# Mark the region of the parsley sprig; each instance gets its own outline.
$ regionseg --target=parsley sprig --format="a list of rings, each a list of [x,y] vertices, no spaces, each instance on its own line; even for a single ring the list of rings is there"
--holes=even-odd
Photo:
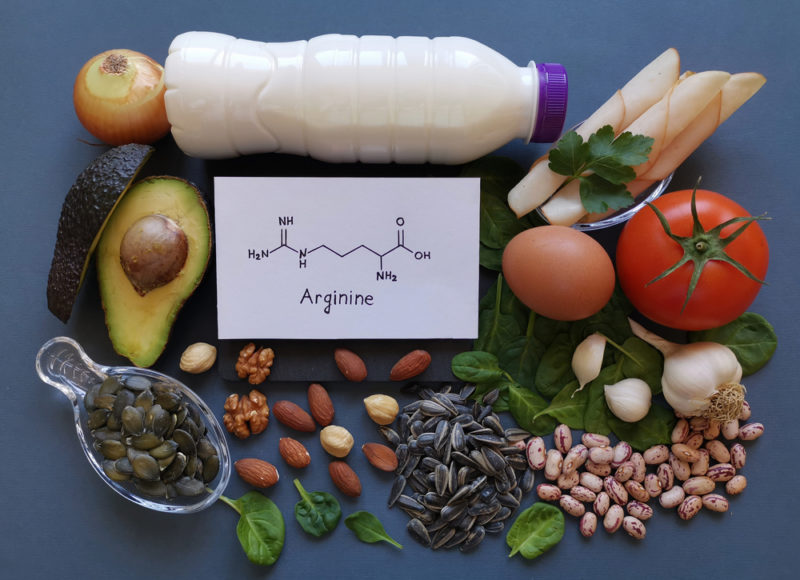
[[[584,142],[583,138],[574,131],[570,131],[561,138],[549,155],[549,167],[556,173],[567,176],[566,184],[576,179],[580,180],[580,195],[583,206],[590,213],[601,213],[611,209],[619,209],[633,204],[633,198],[625,185],[636,177],[633,167],[647,161],[654,141],[651,137],[624,132],[615,138],[612,126],[606,125],[593,134]]]

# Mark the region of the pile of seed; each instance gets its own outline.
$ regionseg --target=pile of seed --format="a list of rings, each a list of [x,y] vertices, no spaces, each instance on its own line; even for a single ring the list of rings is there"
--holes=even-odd
[[[746,403],[740,417],[724,424],[701,417],[679,418],[671,434],[672,445],[655,445],[638,454],[623,440],[613,446],[607,436],[591,433],[583,433],[580,444],[572,445],[572,433],[566,425],[559,425],[554,432],[554,448],[547,450],[542,437],[533,437],[526,442],[526,456],[531,468],[542,471],[547,482],[537,485],[537,495],[542,500],[558,503],[565,513],[580,518],[579,529],[582,536],[589,537],[595,533],[600,517],[604,529],[611,534],[622,528],[635,539],[644,539],[646,531],[644,522],[652,517],[654,512],[648,501],[656,498],[662,507],[676,510],[682,520],[693,519],[703,508],[716,512],[726,512],[730,506],[727,496],[740,494],[747,485],[746,477],[738,473],[745,465],[746,451],[741,442],[754,440],[764,432],[762,423],[739,423],[750,418],[750,407]],[[724,487],[725,495],[716,489],[718,484]]]
[[[522,446],[514,444],[530,436],[526,431],[516,428],[505,429],[491,407],[498,397],[497,390],[486,394],[480,402],[468,400],[476,388],[468,384],[456,392],[448,385],[436,392],[427,387],[417,388],[418,399],[403,408],[394,425],[380,428],[384,438],[395,450],[399,465],[387,505],[399,507],[411,517],[407,527],[411,536],[425,546],[435,549],[458,548],[465,552],[475,549],[487,534],[500,533],[519,506],[523,494],[533,490],[534,472],[528,465]]]
[[[87,424],[93,435],[95,448],[103,457],[102,467],[107,476],[117,482],[132,481],[140,493],[156,497],[196,496],[204,492],[206,484],[214,480],[219,470],[219,452],[206,436],[206,426],[198,409],[187,401],[174,385],[153,382],[145,377],[134,375],[108,377],[92,386],[84,397],[84,405],[88,415]]]

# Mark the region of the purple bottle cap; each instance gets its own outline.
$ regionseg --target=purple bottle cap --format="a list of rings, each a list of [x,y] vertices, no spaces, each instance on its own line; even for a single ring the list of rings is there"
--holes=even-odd
[[[539,79],[539,97],[536,121],[531,139],[532,142],[549,143],[556,141],[561,134],[566,117],[568,88],[568,82],[566,70],[561,64],[553,63],[540,63],[535,66]]]

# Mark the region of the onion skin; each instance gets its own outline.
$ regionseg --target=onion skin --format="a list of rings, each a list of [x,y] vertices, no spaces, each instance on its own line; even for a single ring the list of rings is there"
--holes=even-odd
[[[76,79],[73,91],[73,99],[76,113],[81,123],[93,136],[110,145],[120,145],[129,143],[150,144],[164,137],[170,128],[164,103],[165,84],[163,66],[142,53],[125,49],[114,49],[97,55],[84,64]]]

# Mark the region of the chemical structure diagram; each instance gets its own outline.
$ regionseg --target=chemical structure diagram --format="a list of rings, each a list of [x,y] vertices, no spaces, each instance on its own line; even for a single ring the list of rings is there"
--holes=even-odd
[[[280,230],[280,244],[272,249],[248,249],[248,259],[258,261],[268,259],[278,252],[292,252],[298,256],[298,268],[303,269],[307,267],[309,256],[317,252],[325,252],[343,259],[358,252],[368,252],[377,258],[379,268],[376,273],[376,280],[385,280],[397,282],[398,276],[390,270],[384,270],[384,261],[390,255],[401,251],[408,254],[416,261],[431,260],[431,251],[413,250],[406,245],[405,238],[405,220],[402,216],[395,219],[396,231],[396,241],[394,246],[383,252],[374,249],[365,244],[359,244],[349,250],[341,252],[324,243],[310,248],[297,248],[289,243],[289,231],[294,222],[294,215],[277,217]]]

